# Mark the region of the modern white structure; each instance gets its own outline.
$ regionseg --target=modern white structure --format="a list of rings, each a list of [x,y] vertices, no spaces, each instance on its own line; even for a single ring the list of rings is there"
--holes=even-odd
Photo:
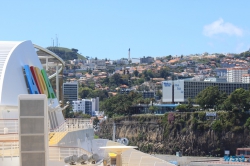
[[[248,74],[248,68],[228,68],[227,71],[227,82],[242,82],[242,77],[244,74]]]
[[[184,80],[172,80],[174,81],[170,80],[172,81],[163,81],[162,84],[163,89],[162,90],[163,95],[162,100],[164,102],[184,102]]]
[[[72,107],[73,105],[73,111],[76,112],[83,112],[85,114],[94,115],[95,110],[96,111],[99,111],[99,97],[95,98],[87,99],[76,100],[78,101],[73,101]]]
[[[76,101],[78,98],[78,82],[66,82],[68,83],[63,83],[63,92],[64,100],[65,102],[69,101],[71,105],[72,103],[72,101]]]

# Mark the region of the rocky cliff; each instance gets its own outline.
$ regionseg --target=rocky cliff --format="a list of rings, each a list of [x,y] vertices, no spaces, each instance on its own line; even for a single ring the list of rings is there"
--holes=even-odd
[[[140,115],[110,119],[105,121],[100,124],[100,130],[96,133],[101,138],[112,139],[113,123],[115,120],[116,128],[116,139],[119,138],[125,137],[129,139],[129,145],[133,145],[138,146],[139,150],[148,153],[174,154],[178,151],[181,151],[185,155],[189,155],[202,156],[211,155],[215,156],[218,155],[222,156],[224,154],[224,150],[230,150],[231,154],[235,154],[236,148],[239,147],[246,147],[250,146],[250,118],[249,114],[228,112],[218,112],[215,117],[208,117],[204,111],[199,113],[168,113],[162,116],[152,115]]]

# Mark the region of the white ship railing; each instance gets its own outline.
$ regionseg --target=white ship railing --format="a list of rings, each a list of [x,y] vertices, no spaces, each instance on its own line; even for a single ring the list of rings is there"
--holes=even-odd
[[[13,133],[17,134],[19,129],[18,126],[18,119],[0,119],[0,135],[3,134],[15,134]]]
[[[93,124],[92,124],[91,120],[87,119],[77,118],[71,118],[67,119],[58,127],[49,131],[54,132],[66,132],[78,130],[87,129],[93,128]],[[5,134],[18,134],[19,127],[18,126],[19,124],[18,119],[0,119],[0,135]],[[48,125],[49,127],[49,124]]]
[[[68,118],[70,119],[66,119],[67,129],[68,131],[72,131],[85,129],[89,129],[91,128],[92,130],[93,126],[93,122],[92,124],[91,120],[87,119],[77,118]]]
[[[4,152],[8,154],[8,156],[12,156],[12,149],[16,149],[16,145],[19,140],[19,134],[18,136],[19,130],[19,124],[18,119],[0,119],[0,152],[0,157],[5,156]],[[87,119],[75,118],[71,119],[66,119],[64,123],[63,123],[58,127],[49,131],[52,133],[53,140],[51,144],[51,145],[56,144],[69,132],[78,130],[89,129],[93,128],[93,126],[91,120]],[[49,133],[48,134],[48,136],[51,136]]]
[[[19,144],[18,140],[1,140],[0,143],[0,158],[4,159],[2,158],[6,157],[14,157],[19,156]]]
[[[69,156],[75,155],[79,156],[83,154],[87,154],[89,157],[91,154],[91,153],[81,148],[75,147],[64,147],[54,146],[50,146],[49,149],[49,160],[59,161],[63,161],[64,159],[65,158]],[[0,158],[11,157],[18,157],[19,155],[19,142],[17,141],[13,141],[9,142],[0,142]]]
[[[58,127],[54,129],[50,130],[49,141],[49,145],[55,145],[59,143],[60,141],[67,133],[68,132],[80,130],[89,129],[93,128],[93,124],[92,124],[91,120],[87,119],[77,118],[73,118],[69,119],[66,119],[64,123],[63,123]]]
[[[91,120],[87,119],[77,118],[71,118],[67,119],[58,127],[54,129],[49,130],[52,132],[67,132],[86,129],[91,129],[93,128],[93,124],[92,124]]]

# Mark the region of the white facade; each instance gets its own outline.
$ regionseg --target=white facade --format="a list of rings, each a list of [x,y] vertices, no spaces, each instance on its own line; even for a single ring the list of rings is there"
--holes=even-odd
[[[132,62],[130,63],[135,64],[139,64],[140,63],[140,59],[138,58],[131,58],[131,60]]]
[[[242,77],[244,74],[248,74],[248,68],[228,68],[227,71],[227,82],[242,82]]]
[[[172,102],[172,98],[174,97],[174,102],[184,102],[184,80],[176,80],[172,81],[173,80],[169,81],[163,81],[162,83],[163,91],[162,89],[163,94],[162,101],[165,102]]]
[[[105,66],[106,65],[105,61],[106,62],[105,60],[100,60],[96,59],[98,60],[93,59],[89,59],[91,60],[87,60],[87,64],[94,64],[102,66]]]
[[[73,111],[76,112],[82,112],[83,114],[87,114],[94,115],[92,114],[96,111],[99,111],[99,97],[95,98],[87,99],[85,99],[73,101],[72,107],[73,105]]]
[[[242,76],[242,83],[250,83],[250,74],[245,74],[243,75]]]

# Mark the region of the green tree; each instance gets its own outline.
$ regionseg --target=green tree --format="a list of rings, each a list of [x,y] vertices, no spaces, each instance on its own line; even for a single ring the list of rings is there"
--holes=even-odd
[[[88,74],[92,74],[92,70],[90,69],[88,69]]]
[[[245,128],[250,129],[250,117],[249,117],[244,125],[244,127],[247,127]]]
[[[100,107],[101,111],[102,109],[108,117],[111,117],[119,115],[129,115],[130,113],[130,105],[131,107],[134,103],[135,105],[135,101],[139,101],[140,98],[142,98],[142,95],[136,92],[131,92],[127,95],[128,94],[118,94],[114,96],[112,96],[102,102],[101,101]]]
[[[156,106],[152,106],[152,104],[149,108],[150,113],[153,114],[157,111],[158,108]]]
[[[137,78],[139,74],[139,73],[136,69],[133,73]]]
[[[81,96],[79,97],[83,99],[88,97],[88,96],[92,91],[93,90],[88,87],[80,87],[78,93],[79,96]]]
[[[156,95],[157,96],[158,96],[160,100],[162,97],[162,92],[159,90],[157,90]]]
[[[196,97],[196,103],[198,103],[203,109],[210,108],[214,108],[218,106],[222,101],[222,94],[224,94],[220,92],[218,86],[209,86],[199,93],[198,94]]]
[[[173,58],[171,57],[173,56],[170,55],[166,56],[167,61],[168,60],[171,60]]]
[[[231,93],[229,97],[229,101],[233,104],[234,107],[239,109],[240,111],[244,110],[246,110],[244,111],[249,110],[250,106],[250,104],[249,91],[245,90],[241,88],[240,89],[236,89],[235,91]]]
[[[233,107],[232,103],[231,103],[229,98],[228,98],[222,103],[224,104],[221,104],[220,108],[223,110],[230,111],[234,108]]]
[[[97,116],[96,116],[93,121],[93,126],[96,130],[98,128],[99,124],[99,120]]]
[[[78,49],[72,48],[71,50],[76,53],[78,52]]]
[[[177,108],[174,108],[180,112],[186,112],[187,110],[187,106],[185,104],[181,104],[175,107]]]
[[[186,107],[187,107],[187,111],[188,109],[190,112],[193,107],[193,102],[191,98],[190,97],[187,99],[188,103]]]
[[[65,110],[64,108],[63,112],[64,118],[73,118],[74,116],[74,111],[73,113],[72,107],[70,104],[68,107],[67,106]]]
[[[117,86],[119,86],[122,82],[121,75],[119,73],[115,73],[115,74],[111,76],[109,80],[110,82],[110,84]]]
[[[160,73],[160,77],[165,78],[169,77],[171,74],[170,74],[168,69],[166,68],[161,68],[159,72]]]

